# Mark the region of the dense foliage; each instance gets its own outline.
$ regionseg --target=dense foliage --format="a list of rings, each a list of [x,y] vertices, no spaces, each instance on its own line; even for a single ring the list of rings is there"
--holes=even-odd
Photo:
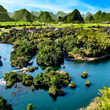
[[[82,71],[81,77],[86,78],[87,78],[88,73],[85,71],[83,73]]]
[[[74,11],[70,13],[65,16],[60,18],[60,19],[57,20],[60,21],[67,23],[83,23],[84,21],[84,20],[81,15],[79,11],[76,9]]]
[[[63,60],[64,52],[69,52],[73,55],[71,56],[85,58],[86,60],[86,57],[98,57],[109,54],[110,52],[110,39],[109,41],[110,36],[107,33],[105,28],[99,28],[97,31],[92,29],[91,30],[87,29],[70,27],[56,30],[55,29],[54,27],[47,27],[46,29],[40,28],[36,29],[36,28],[29,29],[25,28],[21,30],[12,29],[9,33],[4,32],[0,37],[0,42],[12,43],[14,44],[13,49],[14,47],[14,51],[11,52],[11,63],[12,65],[20,68],[28,65],[29,64],[28,61],[37,53],[36,59],[39,64],[50,65],[61,63]],[[29,30],[31,29],[33,33],[30,33]]]
[[[90,86],[91,83],[88,79],[86,82],[86,86]]]
[[[86,59],[86,57],[98,57],[109,54],[110,52],[110,36],[106,33],[108,32],[103,32],[105,31],[100,29],[99,31],[93,30],[83,29],[85,30],[82,30],[76,33],[74,37],[73,35],[73,38],[70,39],[74,39],[74,40],[76,44],[71,52],[71,54],[72,54],[77,57],[81,57]]]
[[[76,82],[75,84],[72,80],[69,86],[72,88],[75,88],[76,86]]]
[[[0,6],[0,22],[11,21],[16,21],[14,19],[10,18],[8,14],[6,9],[1,5]]]
[[[89,106],[86,107],[88,108],[82,108],[79,110],[110,110],[110,97],[109,99],[110,95],[110,88],[106,87],[104,87],[104,89],[99,90],[101,94],[101,97],[97,97],[92,101],[94,102],[91,102]]]
[[[56,71],[51,67],[47,67],[44,73],[41,73],[36,76],[33,80],[34,86],[38,87],[42,87],[45,86],[49,87],[49,93],[53,95],[58,95],[58,92],[60,92],[59,89],[59,87],[66,86],[67,86],[69,82],[71,79],[71,78],[67,72],[62,72],[64,71],[58,72],[60,71]]]
[[[42,22],[50,22],[54,21],[51,17],[49,13],[50,12],[44,11],[46,12],[43,12],[39,15],[38,20]]]
[[[69,39],[68,35],[74,35],[77,30],[72,27],[68,28],[59,29],[55,31],[55,29],[54,27],[50,27],[45,29],[41,28],[38,29],[32,28],[33,33],[30,33],[29,31],[30,29],[25,28],[21,30],[19,30],[13,29],[9,31],[9,33],[4,32],[0,37],[0,42],[3,42],[10,43],[14,44],[13,49],[14,47],[14,51],[11,52],[11,65],[15,66],[20,68],[28,65],[28,61],[37,53],[37,54],[36,58],[39,64],[52,65],[56,63],[58,63],[62,62],[63,58],[63,51],[71,51],[71,49],[75,46],[71,44],[76,41],[72,40],[70,42],[70,37]]]
[[[84,20],[86,23],[90,23],[93,19],[93,16],[92,15],[88,15]]]
[[[32,22],[35,18],[35,16],[25,9],[21,9],[21,10],[16,11],[13,17],[12,18],[18,21],[23,21]]]
[[[27,85],[27,86],[32,84],[33,80],[33,77],[30,75],[26,75],[28,74],[22,73],[16,74],[16,72],[7,72],[9,73],[5,73],[5,75],[3,77],[6,82],[7,80],[7,83],[5,87],[8,88],[10,88],[14,83],[18,82],[22,82],[22,84]]]
[[[0,95],[0,110],[14,110],[10,107],[12,106],[10,105],[5,104],[7,103],[7,100],[3,99]]]

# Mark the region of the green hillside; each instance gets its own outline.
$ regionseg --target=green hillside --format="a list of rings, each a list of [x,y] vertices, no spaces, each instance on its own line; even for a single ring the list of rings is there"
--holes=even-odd
[[[39,16],[39,21],[44,22],[50,22],[54,21],[51,17],[49,13],[50,12],[44,11],[46,12],[42,12]]]
[[[10,18],[11,17],[12,18],[14,16],[15,12],[16,11],[12,12],[7,12]]]
[[[84,21],[84,20],[81,15],[79,11],[76,9],[74,11],[65,16],[58,19],[58,21],[68,23],[72,22],[73,23],[83,23]]]
[[[50,15],[53,20],[57,20],[57,15],[51,12],[49,12]]]
[[[91,22],[92,23],[110,23],[110,13],[103,12],[102,13],[100,9],[98,12],[97,12],[93,15],[90,13],[88,13],[88,16],[86,13],[85,22],[87,23]]]
[[[87,15],[89,16],[85,17],[84,21],[86,22],[84,23],[88,23],[92,21],[93,20],[93,16],[91,15]]]
[[[58,19],[58,17],[63,17],[67,15],[67,13],[65,13],[62,11],[58,11],[56,15]]]
[[[34,16],[38,16],[39,12],[35,11],[31,11],[31,12]]]
[[[12,18],[18,21],[25,21],[30,22],[34,20],[35,18],[35,16],[31,13],[25,9],[21,9],[21,10],[16,11],[14,16]]]
[[[0,22],[9,21],[15,21],[11,18],[10,18],[8,14],[6,9],[1,5],[0,6]]]

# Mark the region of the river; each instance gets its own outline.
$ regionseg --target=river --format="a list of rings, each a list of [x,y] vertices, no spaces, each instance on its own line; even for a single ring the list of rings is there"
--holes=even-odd
[[[35,89],[33,93],[30,86],[30,88],[24,86],[20,83],[17,83],[17,85],[21,87],[20,90],[20,92],[18,92],[18,88],[11,87],[13,88],[9,89],[6,90],[4,85],[0,85],[0,94],[3,98],[7,100],[7,104],[11,104],[14,110],[26,110],[27,105],[30,103],[31,103],[37,107],[32,110],[56,110],[54,109],[61,110],[76,110],[80,108],[81,107],[87,106],[97,95],[98,97],[98,89],[103,89],[103,86],[110,87],[110,59],[107,60],[96,63],[84,63],[86,65],[82,65],[84,64],[82,63],[76,63],[72,61],[68,61],[64,60],[65,69],[62,68],[63,65],[62,64],[60,69],[59,67],[59,71],[63,70],[68,72],[72,79],[72,81],[76,83],[77,84],[76,89],[72,89],[69,87],[63,87],[65,94],[64,96],[59,96],[55,99],[52,98],[49,94],[47,89],[42,89],[36,90]],[[0,44],[0,54],[2,57],[1,61],[2,61],[3,66],[0,66],[0,78],[1,80],[4,75],[4,73],[15,70],[17,70],[17,68],[11,66],[10,63],[10,52],[13,51],[13,45],[7,44]],[[27,73],[34,77],[41,72],[43,72],[46,70],[42,70],[40,66],[37,65],[36,59],[35,56],[30,60],[35,62],[33,64],[32,66],[37,66],[39,67],[39,69],[32,73]],[[81,76],[77,74],[80,73],[80,75],[83,71],[87,71],[88,73],[88,78],[86,79],[81,78]],[[91,85],[90,87],[86,87],[85,84],[87,79],[91,81]],[[16,92],[15,93],[15,96],[12,95],[12,91]],[[6,58],[6,60],[3,59]]]

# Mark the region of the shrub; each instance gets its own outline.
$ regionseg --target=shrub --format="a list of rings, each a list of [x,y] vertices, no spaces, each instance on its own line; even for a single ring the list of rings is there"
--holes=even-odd
[[[65,66],[62,67],[65,68]]]
[[[58,95],[59,89],[57,89],[57,87],[53,85],[50,87],[49,88],[49,92],[50,94],[55,96]]]
[[[82,71],[81,77],[86,78],[87,78],[88,73],[85,71],[83,73]]]
[[[91,83],[88,79],[86,82],[86,86],[90,86]]]
[[[35,108],[35,106],[31,104],[28,104],[26,110],[33,110],[31,109]]]
[[[61,96],[64,95],[64,90],[62,89],[59,91]]]
[[[72,81],[71,80],[70,86],[71,88],[75,88],[76,87],[76,83],[75,83]]]
[[[12,83],[8,83],[4,86],[7,88],[11,88],[13,84]]]

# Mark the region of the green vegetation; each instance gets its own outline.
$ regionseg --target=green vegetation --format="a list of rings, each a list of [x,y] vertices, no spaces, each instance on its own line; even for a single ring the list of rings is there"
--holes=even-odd
[[[26,71],[33,72],[38,69],[38,67],[32,66],[27,68],[29,69]]]
[[[82,71],[81,77],[86,78],[87,78],[88,73],[85,71],[83,73]]]
[[[9,73],[5,73],[4,77],[3,75],[4,80],[9,82],[9,86],[11,82],[12,84],[17,82],[17,76],[16,72],[7,72]]]
[[[11,83],[7,83],[5,86],[5,88],[11,88],[13,84]]]
[[[12,106],[10,105],[5,104],[7,103],[7,100],[3,99],[0,95],[0,110],[14,110],[10,107]]]
[[[58,19],[58,21],[61,21],[67,23],[84,23],[84,19],[82,17],[80,13],[76,8],[74,11],[70,13],[65,16]]]
[[[29,65],[29,60],[37,53],[36,59],[38,63],[38,64],[51,65],[52,65],[64,62],[63,61],[63,54],[64,56],[63,50],[65,53],[67,52],[71,54],[68,54],[74,58],[80,58],[80,59],[84,58],[85,60],[89,58],[87,57],[100,57],[104,55],[106,55],[110,53],[109,48],[110,48],[109,44],[110,44],[109,38],[110,38],[105,29],[103,28],[100,26],[96,26],[102,28],[96,29],[98,30],[91,29],[87,29],[70,27],[56,30],[56,32],[54,27],[49,27],[45,29],[41,28],[35,29],[37,28],[33,28],[32,31],[34,33],[31,33],[26,29],[25,28],[20,30],[13,29],[8,32],[10,33],[4,32],[2,33],[0,37],[0,42],[3,42],[10,43],[14,44],[14,51],[11,52],[11,65],[15,66],[19,68]]]
[[[18,82],[22,82],[22,84],[27,85],[27,86],[32,84],[33,80],[33,77],[30,75],[28,75],[24,73],[16,74],[16,72],[7,72],[9,73],[5,73],[5,75],[3,77],[6,82],[7,80],[7,84],[4,86],[7,88],[11,88],[14,83]]]
[[[51,17],[49,13],[45,11],[46,12],[43,12],[39,15],[38,20],[41,22],[50,22],[54,21]]]
[[[37,87],[43,87],[44,86],[49,87],[49,93],[53,95],[58,95],[58,92],[63,92],[59,90],[59,87],[62,86],[67,86],[71,79],[71,78],[67,72],[62,72],[64,71],[58,72],[60,71],[56,71],[51,67],[47,67],[44,73],[41,73],[36,76],[33,80],[34,86]]]
[[[12,18],[11,19],[7,13],[7,11],[1,4],[0,6],[0,22],[10,21],[14,21]]]
[[[86,86],[90,86],[91,83],[88,79],[86,82]]]
[[[63,17],[67,15],[67,13],[65,13],[62,11],[58,11],[56,15],[58,19],[58,17]]]
[[[35,106],[31,104],[28,104],[26,110],[33,110],[31,109],[35,108]]]
[[[21,9],[21,10],[15,12],[14,16],[12,18],[16,20],[17,21],[23,21],[32,22],[35,18],[35,16],[25,9]]]
[[[94,101],[90,103],[89,106],[88,106],[85,108],[80,108],[80,110],[109,110],[110,108],[110,97],[109,99],[110,93],[110,88],[104,86],[104,89],[99,90],[101,94],[101,97],[97,97],[93,100]]]
[[[103,32],[104,28],[102,31],[99,27],[99,30],[95,31],[97,30],[94,30],[90,29],[92,30],[86,29],[82,30],[77,32],[73,38],[75,42],[74,44],[73,51],[71,48],[71,52],[72,56],[76,57],[77,58],[79,57],[80,59],[83,58],[86,60],[88,59],[86,58],[93,57],[100,57],[104,55],[106,55],[110,53],[109,48],[110,48],[109,44],[110,46],[110,42],[109,40],[110,36],[105,32]]]
[[[88,15],[84,20],[86,23],[90,23],[93,19],[93,16],[92,15]]]
[[[62,94],[63,96],[64,92],[63,90],[59,90],[59,88],[61,88],[63,86],[67,86],[71,79],[71,78],[67,72],[60,71],[59,73],[59,71],[55,71],[52,67],[47,67],[44,73],[41,73],[37,75],[33,80],[33,77],[30,75],[28,75],[24,73],[16,74],[15,72],[11,72],[5,73],[4,77],[3,77],[6,82],[7,80],[7,84],[4,86],[7,88],[11,88],[11,87],[15,82],[15,84],[17,87],[16,82],[23,82],[21,83],[27,86],[31,86],[30,85],[34,84],[34,85],[33,87],[32,85],[32,90],[34,90],[34,87],[35,86],[36,87],[49,87],[49,93],[53,95],[58,95],[58,92],[61,96]],[[19,86],[18,87],[19,89]]]
[[[58,95],[59,89],[55,86],[53,85],[49,87],[49,93],[55,96]]]
[[[76,86],[76,82],[75,84],[72,80],[69,86],[72,88],[75,88]]]

